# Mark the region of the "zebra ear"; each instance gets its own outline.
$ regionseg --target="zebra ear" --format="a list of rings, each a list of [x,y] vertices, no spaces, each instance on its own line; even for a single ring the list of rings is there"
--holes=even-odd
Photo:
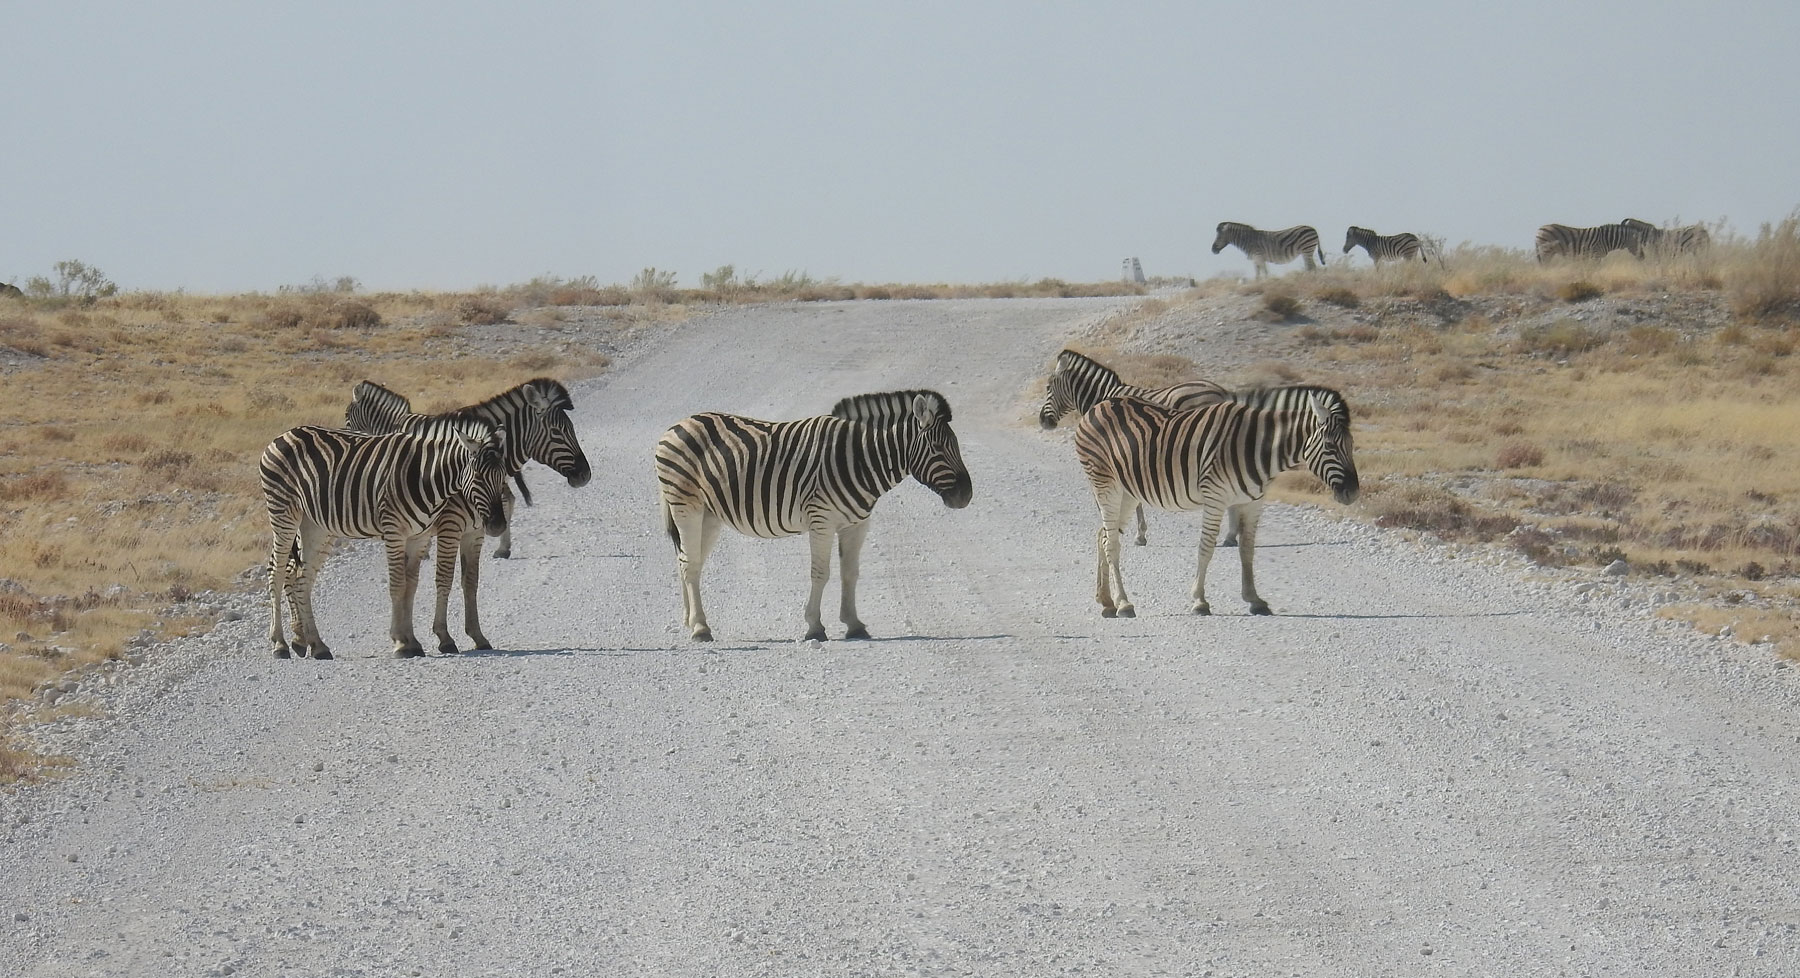
[[[922,425],[927,424],[934,418],[936,413],[934,404],[925,394],[919,394],[914,397],[911,407],[916,420]]]
[[[458,443],[469,456],[474,457],[478,456],[483,446],[483,440],[471,436],[461,430],[456,430],[454,434]]]
[[[1331,407],[1324,394],[1315,392],[1308,398],[1316,422],[1322,427],[1328,425],[1331,415]]]
[[[525,385],[523,391],[528,404],[532,409],[540,413],[548,413],[551,407],[551,399],[535,386]]]

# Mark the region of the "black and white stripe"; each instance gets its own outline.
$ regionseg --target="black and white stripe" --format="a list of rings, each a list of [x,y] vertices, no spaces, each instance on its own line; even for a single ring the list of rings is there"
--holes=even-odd
[[[1428,262],[1420,239],[1417,235],[1406,232],[1389,236],[1380,235],[1370,229],[1350,225],[1343,250],[1347,255],[1357,246],[1362,246],[1375,263],[1392,260],[1410,261],[1416,259],[1422,262]]]
[[[1045,401],[1039,413],[1040,426],[1047,430],[1055,428],[1063,417],[1070,413],[1082,414],[1100,400],[1110,397],[1126,396],[1144,399],[1174,410],[1191,409],[1228,399],[1231,393],[1219,385],[1204,380],[1190,381],[1158,388],[1149,388],[1126,384],[1112,369],[1085,355],[1070,349],[1059,352],[1055,367],[1047,381]],[[1135,545],[1147,545],[1147,524],[1142,508],[1137,507]],[[1232,531],[1225,545],[1235,538],[1235,516]]]
[[[1235,245],[1254,261],[1255,277],[1260,279],[1268,275],[1267,264],[1284,264],[1298,257],[1303,257],[1308,271],[1316,268],[1313,255],[1317,254],[1319,264],[1324,264],[1325,258],[1317,231],[1309,226],[1297,226],[1275,231],[1259,230],[1249,225],[1236,222],[1220,222],[1211,251],[1217,255],[1228,245]]]
[[[1282,471],[1304,464],[1332,490],[1339,503],[1352,503],[1359,491],[1346,401],[1329,387],[1285,387],[1245,395],[1251,403],[1226,402],[1180,412],[1134,398],[1112,398],[1099,402],[1083,416],[1076,429],[1077,455],[1090,483],[1102,519],[1097,541],[1096,596],[1106,617],[1135,615],[1120,574],[1120,535],[1131,508],[1140,501],[1168,510],[1204,511],[1192,612],[1211,614],[1204,590],[1205,577],[1221,522],[1228,507],[1241,506],[1240,539],[1242,594],[1254,615],[1271,613],[1255,589],[1252,565],[1261,500],[1269,483]]]
[[[1557,224],[1544,225],[1537,230],[1535,241],[1536,258],[1541,262],[1557,257],[1586,258],[1602,258],[1614,251],[1623,250],[1643,259],[1647,237],[1641,228],[1621,223],[1587,227],[1573,227]]]
[[[1666,229],[1655,226],[1640,220],[1627,218],[1620,225],[1641,234],[1647,248],[1668,255],[1678,255],[1702,251],[1710,246],[1710,233],[1704,225],[1698,224]]]
[[[938,494],[953,509],[968,505],[973,487],[960,455],[947,400],[932,390],[861,395],[838,402],[831,415],[782,423],[716,413],[693,415],[667,430],[654,449],[665,525],[676,547],[683,592],[685,624],[696,641],[712,639],[700,597],[700,572],[722,525],[764,539],[807,533],[811,547],[811,590],[806,609],[807,639],[825,639],[820,607],[829,568],[832,537],[837,537],[841,563],[841,618],[850,639],[869,636],[855,609],[855,587],[870,514],[880,497],[909,474]]]
[[[414,414],[407,398],[371,381],[360,382],[346,411],[346,427],[376,433],[405,429],[443,419],[477,419],[506,432],[507,470],[528,506],[532,501],[521,472],[527,460],[545,464],[564,476],[572,488],[587,484],[592,472],[568,415],[573,402],[565,386],[550,378],[535,378],[478,403],[439,415]],[[464,630],[477,650],[492,647],[480,628],[477,601],[482,525],[467,500],[454,496],[442,510],[434,535],[437,541],[435,631],[440,652],[458,651],[447,625],[448,598],[460,557],[464,610]],[[503,559],[511,556],[512,493],[503,492],[507,522],[494,555]]]
[[[320,638],[311,604],[311,592],[324,546],[334,537],[380,538],[386,545],[391,614],[390,631],[396,656],[422,654],[410,620],[421,555],[449,499],[460,494],[477,525],[496,535],[505,529],[506,432],[477,419],[434,420],[399,432],[378,435],[309,426],[293,428],[270,443],[261,457],[260,474],[271,530],[270,640],[275,656],[287,659],[293,651],[321,660],[332,656]],[[290,648],[282,631],[281,605],[284,594],[294,602],[296,640]]]

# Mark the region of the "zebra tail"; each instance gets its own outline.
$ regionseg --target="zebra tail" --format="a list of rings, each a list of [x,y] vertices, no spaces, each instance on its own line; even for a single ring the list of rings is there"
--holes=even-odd
[[[525,504],[529,506],[533,505],[532,497],[527,485],[523,479],[521,470],[514,473],[513,478],[520,492],[520,496]]]
[[[665,499],[660,506],[664,517],[666,531],[679,553],[681,546],[681,539],[679,529],[672,515],[672,511]]]
[[[1326,259],[1321,246],[1316,246],[1316,249],[1319,261],[1322,267],[1326,264]]]

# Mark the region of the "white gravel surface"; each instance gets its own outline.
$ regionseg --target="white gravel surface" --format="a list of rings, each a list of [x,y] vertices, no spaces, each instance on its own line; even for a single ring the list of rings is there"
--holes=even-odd
[[[1258,580],[1278,617],[1249,618],[1235,596],[1235,560],[1214,561],[1217,617],[1185,615],[1197,521],[1153,513],[1151,545],[1123,556],[1141,618],[1103,621],[1092,598],[1094,513],[1065,429],[1044,434],[1032,419],[1042,375],[1062,342],[1122,307],[1119,299],[784,304],[724,310],[647,341],[574,397],[595,480],[576,491],[536,471],[537,506],[518,514],[515,560],[483,563],[484,623],[499,652],[389,659],[380,553],[360,544],[326,567],[316,603],[335,662],[272,660],[261,595],[228,599],[243,616],[203,638],[153,649],[126,681],[88,684],[111,715],[48,731],[83,762],[76,777],[0,796],[0,975],[642,975],[1791,976],[1800,973],[1796,679],[1764,650],[1708,641],[1646,617],[1624,582],[1529,581],[1517,566],[1425,547],[1317,512],[1268,508]],[[672,548],[657,518],[650,452],[658,433],[689,412],[720,409],[779,419],[821,413],[846,393],[929,385],[950,397],[976,499],[959,512],[908,480],[881,503],[865,554],[860,605],[874,642],[802,644],[806,544],[723,536],[704,580],[717,643],[684,639]]]

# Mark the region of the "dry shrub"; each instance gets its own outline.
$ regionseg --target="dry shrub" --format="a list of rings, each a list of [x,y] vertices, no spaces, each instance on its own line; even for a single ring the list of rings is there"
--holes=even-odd
[[[141,405],[157,405],[169,403],[174,399],[170,391],[158,388],[153,390],[141,391],[134,395],[134,400]]]
[[[37,434],[40,440],[51,442],[71,442],[76,439],[76,434],[71,430],[55,426],[45,426],[37,429]]]
[[[44,469],[0,481],[0,499],[23,501],[52,501],[65,498],[68,493],[68,484],[66,476],[60,470]]]
[[[125,454],[136,454],[147,450],[150,444],[150,438],[136,431],[112,433],[103,440],[102,447],[111,452]]]
[[[1263,292],[1262,303],[1265,316],[1276,321],[1288,321],[1298,318],[1301,314],[1301,302],[1297,297],[1287,291],[1270,290]]]
[[[258,326],[280,330],[290,330],[297,329],[306,324],[308,318],[306,312],[298,303],[284,302],[269,307],[257,318]]]
[[[1584,279],[1564,283],[1555,290],[1556,297],[1567,303],[1577,303],[1596,298],[1604,294],[1604,290],[1599,286]]]
[[[369,329],[381,326],[384,322],[378,311],[366,302],[354,299],[344,299],[333,304],[320,316],[319,325],[331,329]]]
[[[1359,295],[1350,288],[1338,286],[1324,288],[1316,291],[1313,295],[1315,299],[1345,308],[1353,309],[1359,307],[1361,302]]]
[[[1748,253],[1727,265],[1723,276],[1731,310],[1738,317],[1749,320],[1791,319],[1800,314],[1800,210],[1775,225],[1764,223],[1756,241],[1749,246]]]
[[[1539,466],[1543,464],[1545,456],[1543,448],[1527,442],[1511,442],[1501,448],[1496,457],[1496,466],[1501,469],[1510,469]]]
[[[509,363],[523,372],[540,374],[549,371],[560,362],[560,358],[554,354],[542,352],[517,355]]]
[[[506,321],[511,310],[508,304],[493,296],[469,295],[458,299],[453,308],[453,314],[464,325],[495,325]]]
[[[1676,331],[1668,328],[1640,324],[1632,326],[1628,331],[1624,339],[1623,349],[1628,354],[1638,356],[1650,356],[1667,352],[1679,344],[1681,335]]]
[[[284,392],[278,389],[266,387],[257,387],[248,392],[246,399],[249,406],[258,411],[282,411],[291,410],[294,406],[293,400]]]
[[[1517,526],[1516,520],[1503,516],[1478,514],[1460,497],[1441,487],[1422,484],[1411,484],[1366,496],[1368,506],[1375,514],[1375,525],[1392,528],[1409,528],[1430,531],[1447,539],[1462,540],[1494,540],[1506,535]]]
[[[162,449],[145,456],[139,463],[144,469],[166,477],[171,476],[192,464],[194,456],[188,452],[170,449]]]
[[[1520,330],[1514,345],[1514,353],[1565,356],[1594,349],[1605,342],[1605,335],[1574,320],[1562,319],[1547,325],[1530,326]]]

